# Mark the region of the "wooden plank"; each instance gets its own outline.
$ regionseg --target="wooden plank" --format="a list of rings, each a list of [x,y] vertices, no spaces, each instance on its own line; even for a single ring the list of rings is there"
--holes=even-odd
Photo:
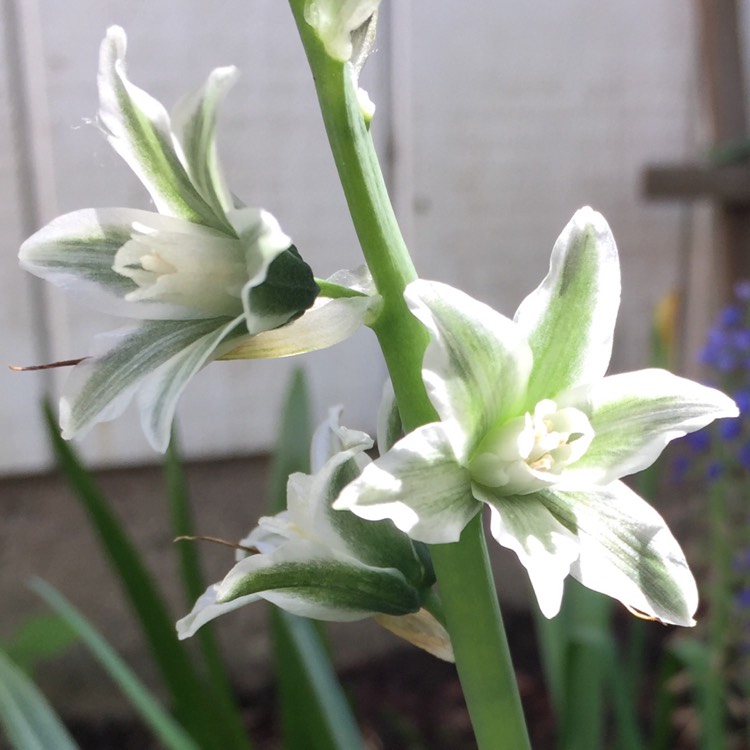
[[[644,170],[643,193],[648,198],[667,200],[685,200],[708,199],[736,206],[750,206],[750,166],[743,165],[719,167],[708,165],[651,165]]]

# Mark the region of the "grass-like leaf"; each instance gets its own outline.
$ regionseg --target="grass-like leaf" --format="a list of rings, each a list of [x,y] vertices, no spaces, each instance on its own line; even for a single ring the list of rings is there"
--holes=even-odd
[[[51,410],[47,404],[45,411],[51,443],[60,467],[74,491],[76,497],[87,513],[104,551],[121,584],[139,623],[152,655],[172,698],[175,714],[204,750],[226,750],[248,746],[235,744],[220,716],[213,711],[205,684],[190,662],[187,651],[177,638],[173,619],[139,554],[86,470],[81,464],[71,447],[61,437]]]
[[[210,704],[215,714],[222,717],[223,730],[231,739],[233,748],[250,748],[250,742],[244,729],[238,712],[229,677],[220,650],[216,641],[211,622],[200,629],[196,635],[207,670],[210,694]],[[180,457],[176,435],[174,430],[165,460],[165,473],[174,537],[195,535],[190,506],[189,490]],[[185,542],[176,546],[187,609],[191,608],[193,603],[203,592],[206,586],[201,571],[197,545]]]
[[[14,750],[78,750],[78,747],[43,695],[22,669],[18,666],[4,653],[0,650],[0,723]]]
[[[33,590],[68,623],[117,684],[133,706],[165,747],[169,750],[201,750],[185,731],[162,707],[122,659],[106,641],[70,603],[50,585],[39,579],[33,579],[30,585]],[[58,748],[57,744],[48,744],[44,748]]]

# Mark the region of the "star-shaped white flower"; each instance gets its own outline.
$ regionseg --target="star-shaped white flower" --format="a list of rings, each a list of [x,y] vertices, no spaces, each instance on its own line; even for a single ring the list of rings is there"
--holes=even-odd
[[[697,588],[681,549],[658,512],[618,479],[651,465],[668,442],[720,418],[737,416],[736,404],[724,394],[661,370],[650,369],[606,377],[620,297],[619,262],[615,243],[604,217],[587,207],[577,212],[554,246],[548,276],[509,319],[463,293],[443,284],[418,280],[407,287],[406,298],[411,310],[427,327],[432,337],[424,358],[423,379],[441,421],[425,425],[404,437],[344,490],[333,506],[372,520],[388,518],[414,539],[429,543],[454,543],[469,520],[486,504],[491,510],[491,533],[499,543],[515,551],[528,572],[541,609],[548,618],[559,612],[564,580],[569,573],[588,587],[615,597],[630,608],[667,623],[691,625],[697,605]]]
[[[159,102],[128,80],[125,68],[126,37],[121,28],[111,27],[101,47],[98,79],[100,100],[99,119],[110,143],[144,183],[159,213],[125,208],[86,209],[59,217],[25,241],[19,253],[23,268],[76,294],[104,312],[137,320],[138,325],[100,337],[93,355],[74,367],[61,399],[60,418],[64,438],[85,433],[93,424],[118,417],[137,391],[145,434],[156,449],[165,450],[178,397],[191,376],[213,359],[285,356],[332,345],[353,332],[362,322],[374,298],[364,293],[366,278],[344,273],[331,280],[340,286],[351,281],[352,296],[316,300],[319,290],[311,272],[271,213],[239,205],[226,186],[217,157],[215,139],[217,108],[236,76],[234,67],[214,69],[203,87],[180,103],[171,118]]]

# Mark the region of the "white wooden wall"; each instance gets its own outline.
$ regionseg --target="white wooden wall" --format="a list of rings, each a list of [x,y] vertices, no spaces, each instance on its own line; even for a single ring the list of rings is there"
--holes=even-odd
[[[656,0],[602,3],[595,0],[447,3],[424,0],[386,0],[377,53],[366,70],[365,83],[379,109],[373,125],[400,217],[421,275],[452,282],[509,314],[546,271],[551,244],[576,208],[587,203],[606,213],[623,255],[624,295],[614,366],[618,370],[644,366],[650,313],[657,300],[680,281],[683,212],[675,207],[646,205],[640,197],[639,175],[646,162],[680,160],[692,154],[690,122],[695,119],[695,44],[691,3]],[[148,207],[147,195],[89,122],[95,115],[97,49],[107,26],[118,22],[129,34],[129,77],[168,104],[199,84],[213,67],[236,63],[243,73],[222,114],[218,139],[232,188],[246,203],[271,209],[319,276],[362,262],[325,140],[309,73],[285,1],[277,0],[3,0],[0,21],[0,345],[3,362],[21,364],[85,355],[91,335],[116,324],[37,283],[16,267],[16,251],[24,236],[59,213],[92,206]],[[213,363],[189,386],[178,411],[185,448],[192,458],[266,450],[273,443],[275,414],[293,361]],[[372,335],[364,330],[350,342],[306,358],[319,415],[329,403],[345,402],[348,424],[370,429],[385,372]],[[0,367],[0,473],[30,472],[48,466],[49,456],[39,418],[39,398],[62,375],[14,374]],[[122,419],[100,427],[81,443],[86,457],[97,465],[154,460],[131,409]]]

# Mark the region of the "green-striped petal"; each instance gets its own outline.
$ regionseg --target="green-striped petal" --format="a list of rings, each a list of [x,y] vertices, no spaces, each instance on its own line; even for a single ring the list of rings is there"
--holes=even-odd
[[[579,486],[583,483],[604,484],[645,469],[653,463],[670,441],[702,428],[717,418],[737,417],[739,413],[735,402],[719,391],[659,369],[649,369],[606,377],[591,385],[578,388],[561,395],[558,400],[559,406],[574,406],[588,415],[595,434],[591,444],[582,458],[566,470],[564,482]]]
[[[341,342],[353,335],[364,323],[371,308],[379,303],[379,297],[359,297],[328,299],[319,297],[311,309],[295,320],[281,327],[251,336],[242,336],[237,339],[234,347],[220,358],[225,359],[265,359],[292,356],[329,347]]]
[[[541,503],[538,493],[516,496],[505,496],[497,494],[489,488],[474,484],[474,492],[477,498],[489,505],[491,512],[491,533],[498,543],[514,551],[527,571],[541,611],[546,617],[551,618],[559,612],[564,588],[564,581],[579,553],[579,541],[574,530],[566,527]]]
[[[128,80],[125,67],[126,35],[119,26],[110,27],[100,49],[98,81],[100,102],[99,119],[107,134],[108,141],[134,171],[147,189],[160,213],[180,217],[196,223],[231,232],[231,226],[204,199],[191,180],[186,167],[186,161],[174,136],[168,114],[160,103]]]
[[[361,518],[372,521],[391,519],[397,528],[416,540],[428,543],[457,542],[463,529],[481,507],[472,496],[468,470],[458,464],[441,423],[433,423],[421,427],[407,435],[376,461],[366,466],[361,475],[344,489],[332,507],[338,510],[349,510]]]
[[[445,284],[418,280],[407,286],[405,298],[412,312],[429,330],[431,337],[423,361],[423,378],[431,401],[440,416],[459,462],[466,462],[478,444],[495,424],[517,414],[521,408],[532,363],[531,351],[519,327],[486,305]]]
[[[187,638],[205,623],[227,612],[263,598],[296,615],[325,620],[346,621],[361,619],[378,612],[394,615],[401,615],[418,611],[420,606],[418,593],[397,570],[377,568],[361,565],[354,560],[332,559],[320,545],[302,540],[280,547],[270,555],[258,554],[247,557],[237,563],[221,583],[211,586],[197,602],[191,613],[177,623],[179,638]]]
[[[537,494],[544,505],[562,524],[576,533],[579,541],[580,557],[571,567],[571,574],[587,587],[617,599],[630,608],[666,623],[687,626],[696,624],[693,618],[698,604],[697,588],[682,551],[663,519],[650,505],[620,481],[605,486],[579,492],[541,491]]]
[[[142,399],[147,437],[157,450],[164,450],[169,439],[164,416],[173,412],[176,399],[190,376],[206,362],[229,330],[240,322],[241,318],[232,321],[224,318],[192,321],[149,321],[137,327],[99,337],[97,343],[105,348],[102,354],[84,360],[73,369],[66,383],[60,405],[60,422],[65,439],[84,433],[96,423],[113,419],[125,409],[137,389],[143,387],[146,391]]]
[[[173,128],[183,148],[184,155],[192,182],[204,198],[213,208],[218,215],[225,214],[235,207],[232,196],[226,184],[219,162],[215,140],[216,125],[218,108],[237,77],[237,69],[231,66],[214,69],[204,85],[196,92],[180,101],[173,111],[172,116]]]
[[[620,299],[620,271],[616,244],[606,220],[598,213],[587,207],[577,211],[556,242],[552,251],[549,273],[538,288],[523,301],[515,315],[515,320],[526,334],[534,356],[534,369],[529,382],[526,406],[529,410],[543,398],[554,398],[557,393],[570,387],[592,382],[604,376],[610,360],[614,330]]]

